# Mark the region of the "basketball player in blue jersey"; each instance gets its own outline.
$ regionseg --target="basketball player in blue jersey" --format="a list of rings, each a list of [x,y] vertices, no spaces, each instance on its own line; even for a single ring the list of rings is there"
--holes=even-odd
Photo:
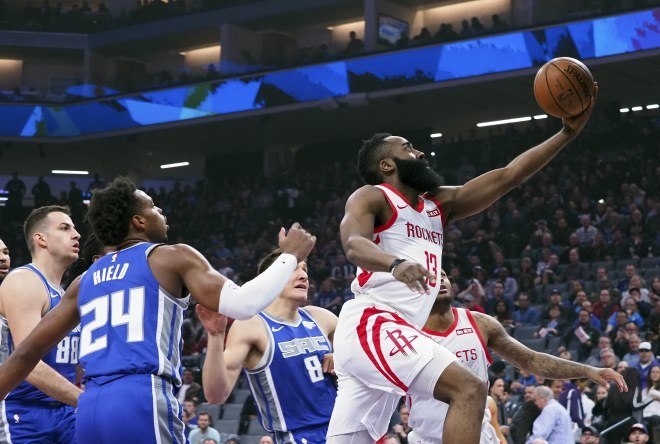
[[[606,368],[597,368],[531,350],[510,336],[499,322],[490,316],[450,306],[452,300],[451,285],[446,275],[442,270],[440,283],[441,287],[423,331],[439,344],[457,356],[463,364],[478,376],[484,384],[488,384],[488,367],[490,363],[489,349],[493,351],[516,367],[549,379],[589,378],[596,383],[608,387],[610,381],[616,383],[621,391],[627,390],[623,377],[614,370]],[[409,401],[410,411],[409,424],[413,429],[407,440],[416,444],[443,444],[442,434],[448,408],[447,404],[433,399],[422,399],[413,396]],[[486,422],[482,426],[481,443],[497,442],[488,440],[494,432]],[[493,403],[491,415],[486,415],[485,419],[496,419],[491,423],[497,429],[496,408]]]
[[[233,322],[225,343],[226,317],[198,306],[197,311],[200,319],[209,333],[207,352],[202,374],[205,393],[208,402],[223,404],[231,392],[242,369],[244,371],[257,406],[260,421],[264,429],[274,434],[275,443],[303,443],[316,444],[325,443],[325,438],[336,395],[335,381],[328,373],[332,366],[332,341],[338,318],[328,310],[313,306],[301,308],[307,299],[308,287],[307,264],[301,261],[277,299],[265,309],[249,320]],[[259,263],[258,272],[263,272],[281,253],[276,249]]]
[[[108,444],[127,443],[146,444],[185,443],[180,406],[173,392],[174,387],[180,385],[181,324],[190,293],[205,307],[236,319],[249,319],[272,302],[284,287],[300,261],[304,260],[314,246],[315,238],[295,223],[286,234],[283,228],[279,234],[279,245],[282,253],[265,272],[241,287],[219,274],[197,250],[185,244],[165,245],[168,227],[161,211],[147,194],[140,190],[127,178],[118,178],[106,187],[94,192],[88,214],[94,233],[103,244],[117,249],[96,261],[82,277],[71,284],[57,308],[45,318],[14,352],[0,369],[0,397],[5,394],[27,376],[44,354],[77,324],[81,324],[80,361],[85,370],[85,392],[80,396],[76,421],[76,433],[79,444]]]
[[[35,209],[27,218],[24,225],[25,238],[33,260],[30,264],[15,269],[5,278],[0,287],[0,321],[4,324],[2,343],[8,343],[9,353],[27,337],[44,315],[60,304],[63,293],[61,282],[65,269],[78,258],[79,237],[66,207],[49,206]],[[75,443],[75,419],[74,408],[81,390],[74,385],[78,356],[79,331],[74,324],[66,330],[60,339],[45,351],[43,359],[22,384],[10,393],[0,409],[0,442],[17,443]]]

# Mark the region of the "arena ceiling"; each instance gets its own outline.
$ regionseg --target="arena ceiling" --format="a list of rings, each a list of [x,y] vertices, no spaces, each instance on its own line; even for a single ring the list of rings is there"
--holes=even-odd
[[[303,109],[267,114],[254,113],[181,126],[156,129],[135,134],[115,136],[70,143],[46,144],[19,142],[0,144],[0,175],[16,170],[29,175],[47,174],[54,166],[99,171],[106,175],[132,170],[151,177],[168,177],[171,172],[159,169],[159,164],[192,159],[202,159],[206,156],[239,151],[259,151],[268,146],[298,146],[325,141],[355,138],[356,142],[376,131],[402,132],[424,130],[443,133],[446,138],[477,129],[477,135],[487,135],[489,130],[476,128],[477,122],[532,115],[541,113],[533,98],[532,87],[535,69],[449,83],[444,83],[372,94],[366,101],[363,97],[348,103],[322,102]],[[642,53],[638,56],[613,57],[592,62],[589,66],[599,84],[599,111],[626,106],[643,105],[660,102],[660,51]],[[556,118],[539,121],[543,124],[558,125]]]

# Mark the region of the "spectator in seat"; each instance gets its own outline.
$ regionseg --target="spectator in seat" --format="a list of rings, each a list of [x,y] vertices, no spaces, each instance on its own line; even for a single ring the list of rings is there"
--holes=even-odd
[[[606,325],[609,319],[615,312],[619,311],[620,308],[618,304],[612,300],[610,290],[606,289],[602,289],[599,293],[599,300],[593,306],[593,310],[592,314],[600,319],[602,326]]]
[[[535,337],[550,337],[563,336],[564,333],[568,324],[565,318],[563,318],[561,309],[559,305],[551,305],[547,310],[546,315],[542,321],[541,327],[537,333],[535,333]]]
[[[640,343],[638,347],[639,355],[639,359],[635,367],[639,370],[641,379],[642,388],[647,388],[647,386],[651,369],[659,364],[654,355],[653,350],[649,342],[644,341]]]
[[[194,381],[194,372],[189,368],[183,369],[182,378],[182,385],[177,396],[178,400],[182,405],[185,400],[191,400],[194,398],[199,398],[201,387],[202,386]]]
[[[637,274],[636,267],[632,264],[626,265],[624,273],[626,275],[621,279],[620,279],[617,285],[617,289],[622,293],[628,290],[629,285],[632,277]]]
[[[517,307],[513,314],[513,321],[515,326],[526,325],[535,325],[539,323],[540,313],[534,308],[530,306],[530,301],[529,296],[525,293],[520,293],[517,300]]]
[[[578,248],[572,248],[569,253],[569,264],[566,265],[559,278],[559,282],[569,282],[574,280],[583,281],[588,278],[588,274],[587,269],[584,263],[580,262],[580,257]]]
[[[639,349],[641,341],[638,335],[630,335],[628,339],[628,345],[629,351],[624,355],[622,359],[630,365],[628,366],[636,366],[639,361],[640,357],[640,353]]]
[[[189,439],[190,444],[203,444],[208,439],[212,439],[219,443],[224,443],[224,440],[221,441],[221,437],[219,432],[211,426],[211,419],[209,414],[205,412],[201,412],[197,417],[198,427],[190,432]]]
[[[591,317],[589,312],[585,309],[581,309],[578,315],[578,326],[575,328],[568,328],[562,337],[562,344],[557,351],[560,353],[577,346],[578,352],[577,360],[581,362],[588,358],[593,347],[597,345],[601,333],[591,325]]]

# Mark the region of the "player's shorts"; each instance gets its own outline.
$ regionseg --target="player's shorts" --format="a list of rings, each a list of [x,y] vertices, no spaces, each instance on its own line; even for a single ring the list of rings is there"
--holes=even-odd
[[[172,384],[157,376],[149,374],[130,375],[98,378],[86,382],[84,393],[80,395],[76,423],[78,444],[186,444],[183,422],[181,418],[181,407],[173,392]]]
[[[275,444],[325,444],[328,427],[327,423],[322,425],[314,426],[299,429],[289,432],[275,432],[273,435]]]
[[[438,378],[448,365],[458,360],[455,355],[442,347],[396,313],[376,306],[369,302],[357,299],[344,303],[334,337],[334,364],[338,379],[338,394],[329,427],[328,436],[352,433],[366,429],[375,442],[386,433],[391,415],[395,410],[401,396],[411,394],[423,397],[433,396],[433,389]]]
[[[10,400],[1,402],[0,429],[0,444],[14,444],[31,443],[38,444],[76,444],[75,423],[76,419],[75,408],[58,402],[19,402]]]

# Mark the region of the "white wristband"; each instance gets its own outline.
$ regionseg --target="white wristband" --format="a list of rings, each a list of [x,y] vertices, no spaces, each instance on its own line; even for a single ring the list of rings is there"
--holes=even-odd
[[[239,286],[229,279],[225,282],[220,292],[219,306],[218,311],[222,314],[234,319],[243,320],[249,319],[272,303],[284,289],[292,274],[296,270],[298,263],[296,256],[291,254],[283,253],[262,273],[250,281],[241,286]]]

